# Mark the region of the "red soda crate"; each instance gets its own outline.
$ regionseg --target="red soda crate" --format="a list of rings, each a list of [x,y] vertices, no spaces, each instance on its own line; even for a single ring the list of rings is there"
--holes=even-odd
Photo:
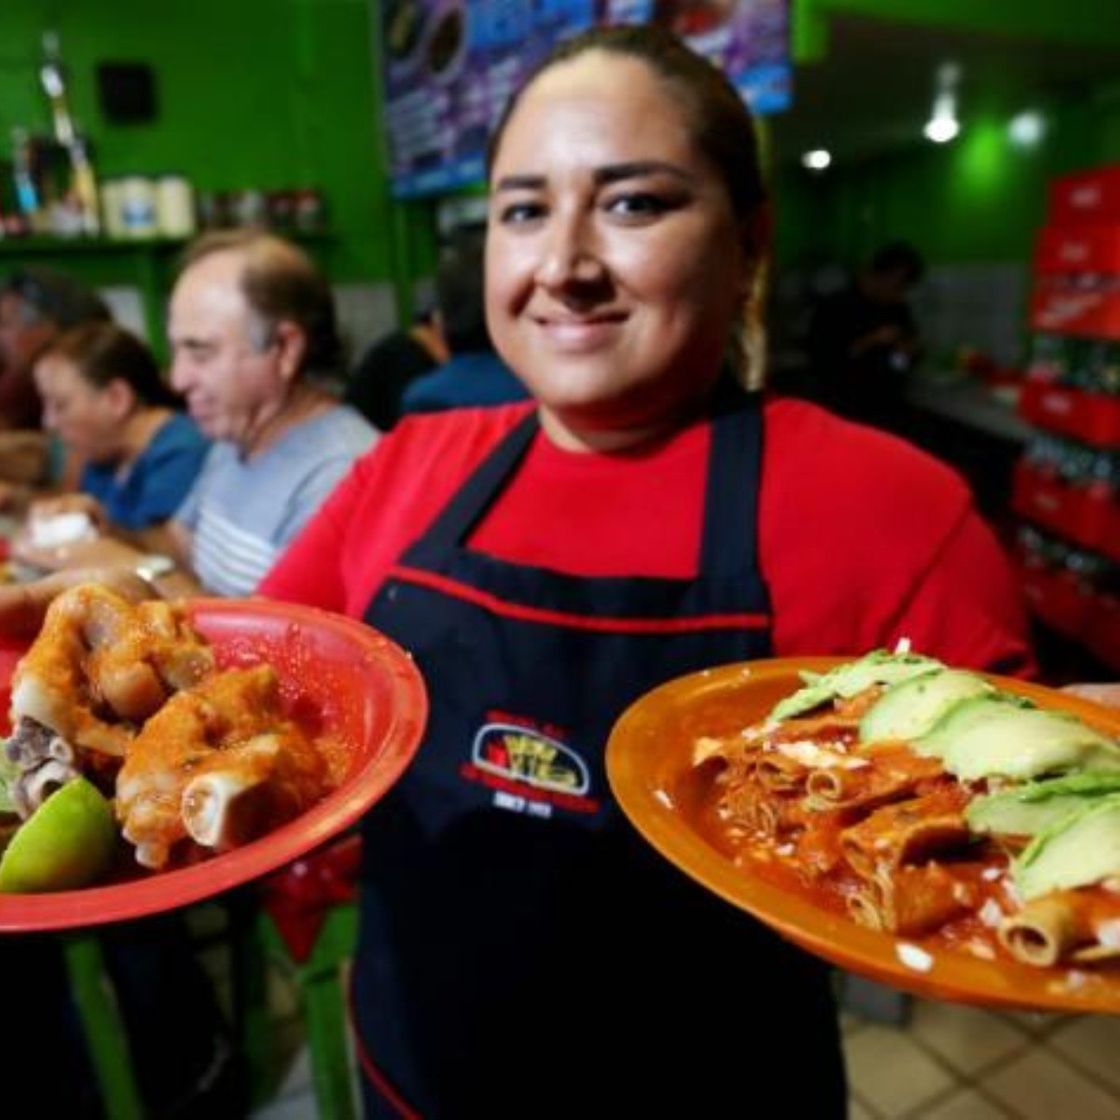
[[[1079,640],[1086,640],[1094,605],[1094,598],[1087,587],[1072,573],[1058,569],[1028,566],[1020,567],[1020,584],[1029,607],[1033,613],[1057,630]]]
[[[1036,286],[1031,298],[1030,325],[1034,330],[1054,334],[1111,339],[1120,339],[1120,292],[1105,288],[1078,288],[1043,284]]]
[[[1051,224],[1058,225],[1120,221],[1120,164],[1112,164],[1082,172],[1068,175],[1052,180],[1049,189],[1048,217]]]
[[[1041,471],[1030,463],[1020,460],[1015,467],[1013,476],[1012,505],[1016,512],[1035,523],[1077,543],[1090,546],[1092,542],[1086,539],[1091,510],[1087,510],[1087,489],[1073,486],[1059,478]]]
[[[1048,226],[1040,230],[1036,247],[1035,272],[1044,275],[1075,273],[1108,274],[1120,274],[1120,223],[1105,225]]]
[[[1120,446],[1120,397],[1103,393],[1095,393],[1028,378],[1024,382],[1019,401],[1019,410],[1024,419],[1042,429],[1076,438],[1105,450]]]

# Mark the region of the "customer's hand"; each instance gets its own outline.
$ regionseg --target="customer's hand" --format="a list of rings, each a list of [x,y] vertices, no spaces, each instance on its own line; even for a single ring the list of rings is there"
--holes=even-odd
[[[134,603],[154,597],[152,585],[134,573],[131,566],[110,566],[71,570],[56,573],[31,583],[0,586],[0,634],[10,637],[31,637],[37,634],[49,605],[55,597],[72,586],[88,582],[96,582],[108,587]]]
[[[1120,708],[1120,683],[1086,683],[1066,686],[1063,691],[1094,701],[1103,705]]]

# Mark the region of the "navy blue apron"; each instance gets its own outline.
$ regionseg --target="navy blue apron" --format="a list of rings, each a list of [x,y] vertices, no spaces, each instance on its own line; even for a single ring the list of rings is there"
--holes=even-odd
[[[525,418],[476,470],[424,536],[407,550],[368,608],[364,619],[411,651],[426,679],[432,703],[428,736],[403,779],[363,823],[362,907],[353,995],[368,1115],[436,1118],[769,1115],[766,1093],[780,1088],[783,1111],[820,1120],[844,1115],[844,1083],[825,969],[691,882],[645,846],[610,798],[604,771],[604,747],[612,722],[638,695],[669,679],[701,668],[770,654],[769,603],[757,561],[757,519],[762,433],[759,401],[734,392],[713,418],[699,574],[694,579],[584,578],[505,562],[468,549],[470,534],[517,468],[539,429],[535,413]],[[657,516],[657,494],[649,494],[650,516]]]

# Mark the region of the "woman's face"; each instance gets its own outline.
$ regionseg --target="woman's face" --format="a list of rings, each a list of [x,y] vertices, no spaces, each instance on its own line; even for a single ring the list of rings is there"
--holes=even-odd
[[[721,176],[696,147],[680,100],[643,61],[592,51],[547,71],[527,89],[508,123],[493,165],[486,263],[487,319],[496,348],[538,399],[545,428],[563,444],[618,446],[674,426],[688,415],[718,375],[731,324],[746,292],[749,268],[743,236]]]
[[[123,417],[117,401],[119,394],[94,386],[82,376],[73,362],[59,355],[48,355],[37,363],[34,370],[35,379],[43,404],[43,425],[57,435],[66,447],[82,457],[97,462],[112,458],[120,442]]]

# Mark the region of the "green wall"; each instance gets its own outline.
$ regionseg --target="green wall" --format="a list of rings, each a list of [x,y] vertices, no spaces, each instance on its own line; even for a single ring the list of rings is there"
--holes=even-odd
[[[369,0],[158,0],[0,0],[0,151],[7,151],[11,127],[18,124],[49,132],[49,110],[36,78],[41,33],[48,28],[58,31],[70,78],[72,112],[94,142],[98,174],[182,172],[200,189],[275,188],[317,184],[326,194],[332,239],[317,250],[336,280],[411,278],[431,266],[430,218],[425,205],[398,206],[388,198]],[[101,115],[95,91],[95,65],[100,61],[148,62],[156,72],[159,116],[151,125],[112,126]]]
[[[1044,107],[1049,130],[1037,148],[1017,148],[1008,137],[1006,116],[984,115],[966,117],[960,136],[952,143],[940,146],[925,142],[820,177],[793,166],[778,169],[775,181],[778,257],[786,263],[823,255],[853,264],[882,241],[895,237],[910,238],[934,263],[1027,260],[1045,213],[1047,183],[1053,176],[1120,160],[1120,88],[1100,91],[1092,102],[1052,103]]]

